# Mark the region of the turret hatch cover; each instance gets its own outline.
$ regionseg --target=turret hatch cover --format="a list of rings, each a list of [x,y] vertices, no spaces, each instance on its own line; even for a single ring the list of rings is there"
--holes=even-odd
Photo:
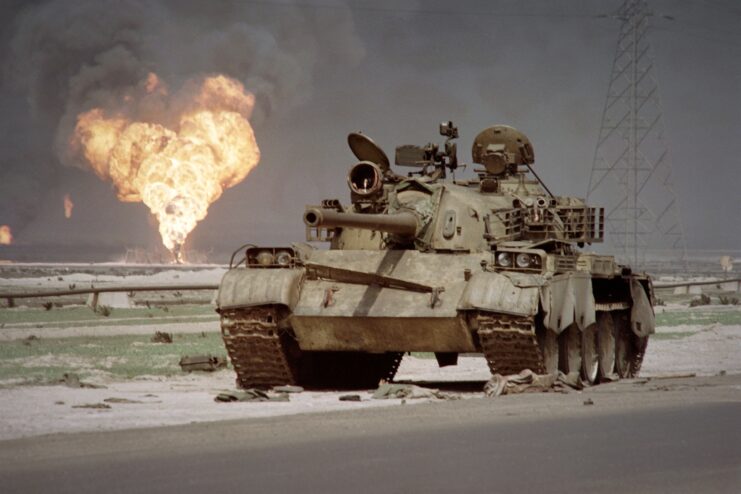
[[[363,161],[369,161],[375,164],[385,172],[390,168],[390,163],[386,154],[372,139],[361,133],[357,132],[348,134],[348,145],[358,160]]]

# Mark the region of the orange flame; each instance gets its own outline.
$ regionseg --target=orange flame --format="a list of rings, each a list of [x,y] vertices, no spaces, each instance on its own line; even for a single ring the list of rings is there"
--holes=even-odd
[[[8,245],[12,244],[13,240],[13,236],[11,230],[11,228],[7,225],[2,225],[0,228],[0,245]]]
[[[74,207],[74,204],[69,194],[64,195],[64,210],[65,218],[69,219],[72,215],[72,211]]]
[[[73,151],[79,151],[99,178],[114,182],[120,200],[130,202],[143,201],[157,218],[163,243],[168,249],[177,252],[197,223],[205,217],[210,204],[217,200],[225,189],[240,183],[259,162],[260,152],[248,119],[254,105],[254,96],[246,90],[240,82],[222,75],[204,78],[197,86],[189,85],[169,102],[173,107],[177,103],[181,109],[164,124],[150,121],[133,121],[124,115],[124,108],[110,115],[100,108],[94,108],[79,115],[76,127],[70,143]],[[146,97],[169,98],[167,88],[155,74],[150,74],[142,85]],[[182,94],[194,86],[196,91],[190,94]],[[132,100],[128,93],[123,100]]]

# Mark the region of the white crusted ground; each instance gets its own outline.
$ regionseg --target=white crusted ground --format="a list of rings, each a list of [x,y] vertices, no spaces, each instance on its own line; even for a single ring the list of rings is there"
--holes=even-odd
[[[0,389],[0,439],[6,439],[60,432],[118,429],[292,414],[395,405],[401,400],[370,400],[370,392],[360,392],[362,402],[339,401],[339,397],[347,392],[306,392],[290,395],[290,402],[244,403],[216,403],[213,398],[220,392],[234,389],[234,374],[229,370],[211,374],[185,375],[173,378],[146,377],[124,382],[100,382],[106,389],[74,389],[62,386],[19,387]],[[722,372],[741,374],[741,326],[708,325],[658,328],[658,333],[693,333],[678,339],[654,338],[650,343],[643,367],[643,376],[692,373],[710,375]],[[485,381],[490,374],[482,357],[461,357],[458,366],[439,369],[434,359],[422,359],[406,356],[396,379],[422,383],[426,381]],[[216,269],[205,273],[164,272],[150,277],[129,277],[124,282],[132,283],[217,282],[223,270]],[[134,326],[109,326],[104,328],[65,329],[63,334],[55,331],[55,336],[151,333],[151,327],[141,328]],[[205,330],[219,330],[213,323],[178,324],[166,325],[167,332],[199,332]],[[101,403],[110,398],[126,399],[136,403],[109,403],[110,409],[72,408],[79,405]],[[27,278],[20,280],[0,280],[1,285],[16,282],[25,286],[53,283],[44,278]],[[70,282],[91,282],[89,275],[70,275],[58,283],[63,286]],[[462,397],[481,396],[463,388],[459,391]],[[14,330],[13,339],[28,336],[22,330]],[[98,276],[96,281],[117,281]],[[38,328],[29,328],[29,332],[39,333]]]

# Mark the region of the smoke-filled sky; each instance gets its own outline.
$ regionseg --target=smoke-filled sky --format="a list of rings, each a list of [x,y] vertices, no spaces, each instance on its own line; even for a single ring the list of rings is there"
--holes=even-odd
[[[347,132],[363,130],[392,154],[395,144],[438,142],[437,124],[451,119],[460,127],[459,160],[470,161],[470,143],[478,131],[497,122],[513,125],[528,134],[535,147],[536,167],[551,190],[561,195],[585,196],[620,23],[606,15],[616,11],[623,1],[397,1],[264,0],[258,1],[3,1],[0,5],[1,74],[0,101],[0,224],[11,225],[18,245],[155,246],[161,239],[145,205],[119,202],[113,189],[63,153],[78,113],[120,97],[153,71],[174,88],[193,77],[218,72],[239,80],[257,96],[252,121],[262,154],[260,165],[242,183],[226,191],[191,236],[192,249],[222,251],[249,241],[264,244],[303,240],[302,206],[330,196],[347,200],[346,171],[355,162],[345,143]],[[663,1],[648,2],[656,14],[650,35],[674,177],[688,248],[741,250],[741,7],[731,0]],[[75,203],[72,219],[64,220],[63,198],[68,193]]]

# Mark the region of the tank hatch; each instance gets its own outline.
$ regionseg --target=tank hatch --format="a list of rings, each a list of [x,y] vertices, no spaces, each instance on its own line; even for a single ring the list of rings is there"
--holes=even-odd
[[[358,160],[363,161],[368,161],[375,164],[384,172],[388,171],[390,167],[390,162],[384,151],[369,137],[361,133],[357,132],[348,134],[348,145]]]

